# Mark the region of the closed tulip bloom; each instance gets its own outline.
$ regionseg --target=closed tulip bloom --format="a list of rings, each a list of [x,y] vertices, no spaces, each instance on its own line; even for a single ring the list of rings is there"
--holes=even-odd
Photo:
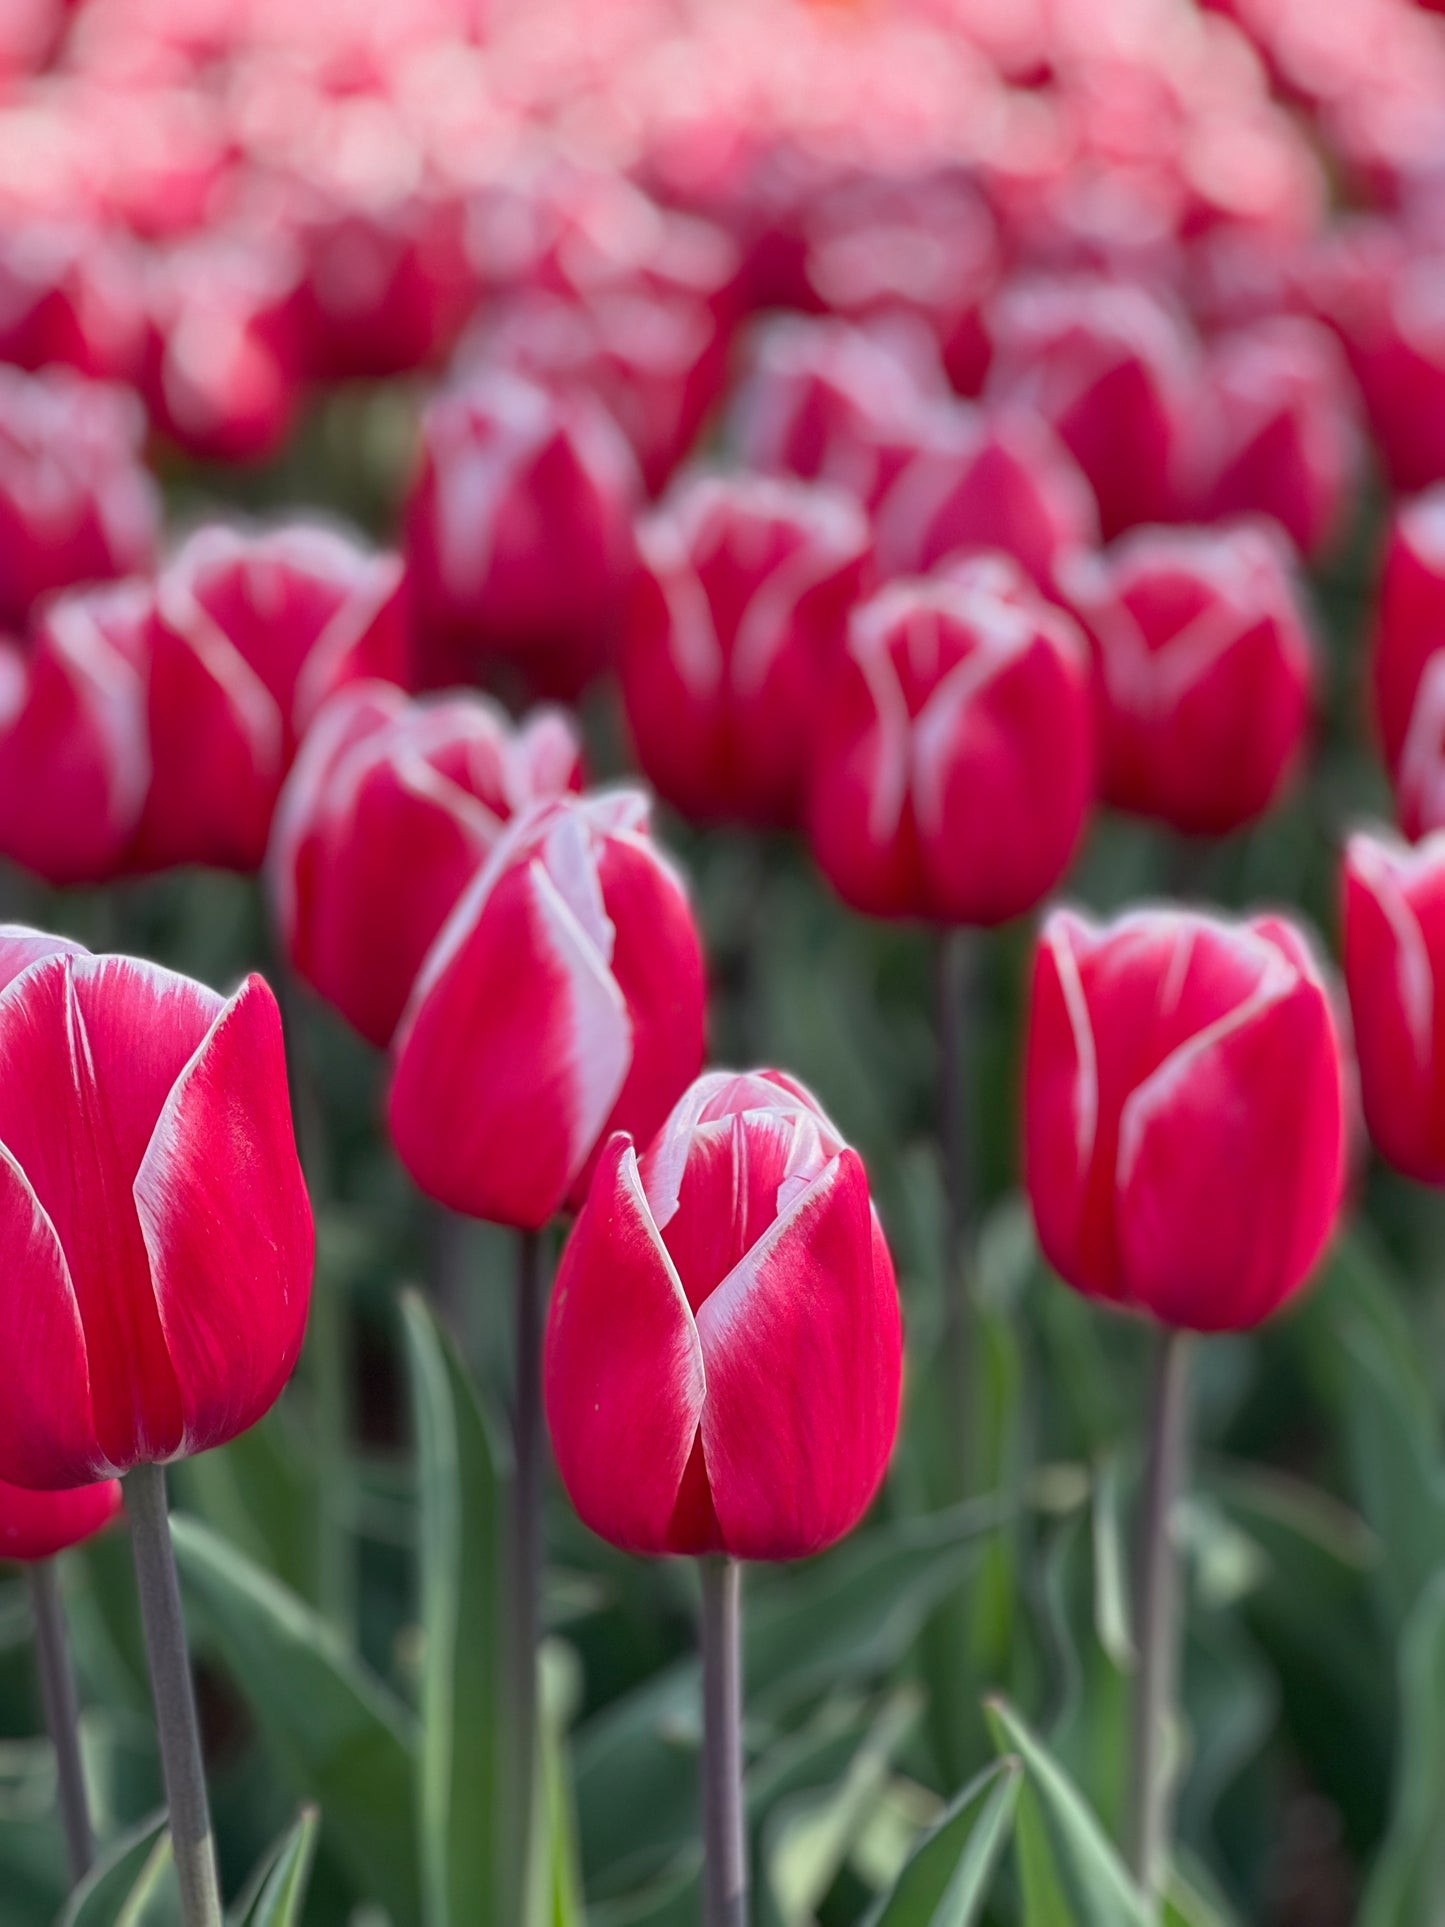
[[[1276,529],[1260,521],[1203,529],[1140,529],[1101,557],[1072,557],[1060,572],[1061,591],[1090,638],[1094,659],[1101,793],[1106,801],[1190,833],[1223,834],[1254,820],[1276,799],[1300,759],[1310,717],[1314,651],[1297,591],[1292,553]]]
[[[704,981],[700,946],[683,886],[648,834],[647,801],[636,792],[620,791],[538,805],[517,818],[454,909],[423,964],[394,1040],[388,1119],[394,1148],[420,1188],[455,1211],[520,1228],[539,1228],[567,1202],[579,1200],[602,1140],[614,1128],[649,1137],[701,1063],[704,1040]]]
[[[508,821],[533,803],[581,786],[580,747],[571,722],[558,710],[539,710],[515,729],[498,705],[473,693],[413,702],[387,684],[360,682],[325,704],[308,735],[280,798],[267,863],[268,887],[284,948],[293,968],[365,1038],[384,1049],[391,1038],[423,959],[462,893],[495,847]]]
[[[1371,669],[1376,712],[1386,763],[1395,782],[1408,829],[1427,827],[1429,813],[1424,801],[1431,769],[1439,757],[1441,720],[1445,718],[1445,488],[1443,484],[1397,506],[1393,514],[1381,573]]]
[[[38,1492],[0,1482],[0,1562],[35,1563],[47,1560],[92,1538],[114,1519],[121,1509],[121,1488],[118,1480],[105,1480],[71,1489]]]
[[[631,605],[621,661],[622,688],[630,730],[643,773],[666,800],[695,822],[729,819],[787,827],[797,816],[806,775],[806,745],[820,700],[843,656],[849,615],[862,587],[872,548],[867,516],[851,497],[822,487],[745,476],[696,478],[680,486],[641,532],[642,571]]]
[[[581,1519],[604,1539],[632,1552],[788,1560],[817,1552],[847,1532],[866,1510],[884,1474],[899,1420],[901,1329],[894,1272],[860,1161],[806,1091],[779,1072],[708,1073],[685,1094],[642,1159],[625,1134],[609,1140],[560,1265],[546,1339],[543,1390],[558,1469]]]
[[[921,918],[943,924],[994,925],[1033,907],[1059,882],[1078,844],[1093,793],[1087,658],[1073,622],[1035,595],[1015,565],[998,556],[975,558],[931,579],[894,583],[857,609],[846,656],[818,725],[807,813],[809,838],[821,869],[845,901],[867,915]]]
[[[1352,1014],[1365,1117],[1372,1139],[1388,1162],[1415,1179],[1434,1185],[1445,1183],[1445,1007],[1437,985],[1445,966],[1445,833],[1436,832],[1412,848],[1389,836],[1357,834],[1348,841],[1343,868],[1343,961]]]
[[[609,662],[637,564],[632,518],[641,498],[641,478],[627,442],[600,400],[575,390],[558,396],[510,371],[499,370],[472,377],[432,401],[422,423],[423,460],[406,508],[405,541],[418,660],[423,682],[452,682],[500,661],[514,666],[539,693],[571,698]]]
[[[1245,1330],[1271,1314],[1306,1281],[1337,1219],[1346,1170],[1346,1106],[1341,1044],[1325,983],[1299,931],[1279,917],[1235,924],[1175,909],[1141,910],[1099,927],[1067,911],[1048,918],[1035,957],[1029,1016],[1025,1093],[1025,1175],[1044,1255],[1069,1285],[1092,1298],[1149,1314],[1166,1325],[1202,1331]]]
[[[273,1404],[295,1364],[304,1332],[313,1257],[313,1226],[292,1132],[279,1013],[266,983],[254,975],[228,1000],[189,979],[132,958],[91,956],[66,941],[12,928],[0,932],[0,1225],[7,1259],[0,1291],[0,1479],[47,1491],[116,1476],[143,1462],[164,1462],[223,1443],[254,1423]]]
[[[159,521],[158,493],[140,461],[145,417],[133,395],[55,367],[35,376],[0,366],[0,624],[22,626],[41,595],[75,584],[112,579],[148,565],[153,554]]]

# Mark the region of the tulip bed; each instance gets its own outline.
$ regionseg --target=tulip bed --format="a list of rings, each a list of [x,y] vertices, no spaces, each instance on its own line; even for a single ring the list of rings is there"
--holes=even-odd
[[[740,0],[0,0],[0,1927],[1439,1927],[1445,1908],[1445,523],[1445,17],[1415,0]]]

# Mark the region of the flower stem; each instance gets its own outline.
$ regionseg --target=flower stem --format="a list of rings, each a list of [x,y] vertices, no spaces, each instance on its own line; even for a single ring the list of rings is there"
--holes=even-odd
[[[1177,1551],[1173,1535],[1174,1512],[1183,1481],[1186,1450],[1190,1334],[1162,1327],[1156,1342],[1146,1481],[1139,1526],[1137,1580],[1137,1641],[1139,1658],[1134,1700],[1131,1862],[1138,1881],[1151,1901],[1157,1901],[1167,1882],[1173,1775],[1167,1749],[1173,1720],[1181,1633]]]
[[[124,1477],[126,1508],[131,1524],[135,1565],[184,1927],[222,1927],[222,1911],[197,1718],[168,1515],[164,1468],[142,1463]]]
[[[703,1703],[702,1811],[704,1847],[704,1927],[746,1927],[748,1908],[748,1870],[742,1790],[740,1616],[740,1565],[729,1557],[709,1556],[700,1560]]]
[[[529,1230],[519,1233],[515,1310],[515,1377],[513,1407],[512,1630],[514,1661],[515,1780],[521,1809],[520,1864],[526,1866],[528,1837],[534,1805],[537,1709],[537,1653],[540,1615],[542,1470],[543,1456],[541,1388],[542,1329],[545,1300],[540,1232]]]
[[[79,1884],[91,1864],[93,1841],[79,1737],[79,1710],[65,1622],[58,1568],[53,1558],[30,1565],[28,1574],[34,1629],[36,1662],[46,1722],[57,1761],[58,1801],[67,1843],[72,1884]]]
[[[973,933],[960,927],[940,931],[936,950],[937,1126],[945,1192],[944,1339],[948,1371],[949,1405],[954,1427],[953,1445],[961,1495],[969,1496],[973,1474],[970,1430],[974,1408],[974,1308],[970,1247],[973,1209],[970,1142],[968,1124],[971,1031],[976,999]]]

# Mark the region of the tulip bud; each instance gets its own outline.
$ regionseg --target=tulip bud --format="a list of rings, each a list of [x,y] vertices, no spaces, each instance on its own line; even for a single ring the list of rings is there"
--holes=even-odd
[[[641,769],[662,796],[690,819],[705,822],[731,818],[786,827],[796,819],[807,771],[800,747],[808,740],[820,697],[842,657],[849,614],[862,585],[872,546],[867,517],[850,497],[824,488],[746,476],[696,478],[678,488],[641,535],[643,569],[633,598],[621,661],[623,697]]]
[[[1410,835],[1436,826],[1440,764],[1445,743],[1445,487],[1444,483],[1395,508],[1381,574],[1372,664],[1373,694],[1386,764],[1396,787],[1402,823]]]
[[[819,865],[845,901],[866,914],[978,925],[997,924],[1037,904],[1063,876],[1079,840],[1092,794],[1088,672],[1083,642],[1066,616],[1037,598],[1015,566],[998,555],[975,558],[928,580],[898,582],[858,608],[851,624],[848,652],[818,724],[807,813],[810,840]]]
[[[1348,841],[1343,868],[1343,961],[1353,1020],[1365,1117],[1371,1136],[1383,1155],[1402,1172],[1427,1184],[1445,1185],[1445,1064],[1439,1044],[1437,976],[1445,964],[1445,834],[1433,833],[1414,849],[1388,837],[1357,834]]]
[[[75,1488],[51,1491],[34,1491],[0,1482],[0,1561],[35,1563],[50,1559],[94,1537],[118,1515],[123,1498],[118,1480],[105,1480]]]
[[[1111,803],[1190,833],[1224,834],[1256,818],[1272,804],[1299,759],[1309,721],[1313,648],[1295,586],[1293,561],[1283,538],[1268,523],[1242,523],[1214,529],[1138,530],[1101,557],[1073,557],[1061,568],[1060,589],[1093,646],[1101,795]]]
[[[1303,1285],[1326,1243],[1341,1203],[1346,1161],[1346,1107],[1341,1045],[1325,983],[1299,931],[1278,917],[1234,925],[1188,911],[1139,910],[1100,928],[1067,911],[1049,917],[1037,948],[1031,993],[1025,1091],[1025,1175],[1039,1239],[1049,1261],[1068,1284],[1088,1296],[1149,1313],[1163,1323],[1201,1331],[1249,1329]]]
[[[45,593],[74,584],[115,578],[147,565],[153,552],[159,518],[157,490],[140,462],[145,417],[132,394],[55,368],[33,376],[0,366],[0,620],[0,624],[22,626],[36,601]]]
[[[541,693],[572,697],[608,662],[637,565],[632,520],[642,489],[630,448],[602,404],[584,393],[556,396],[515,374],[497,370],[445,392],[430,403],[422,423],[423,461],[406,509],[406,548],[413,619],[426,680],[454,681],[490,660],[510,661]]]
[[[416,702],[386,684],[362,682],[337,694],[324,706],[307,736],[278,803],[267,864],[268,882],[282,941],[293,968],[363,1036],[383,1049],[391,1039],[424,956],[468,884],[495,847],[508,820],[538,800],[581,787],[580,747],[570,722],[558,711],[540,710],[514,731],[504,711],[484,697],[469,694]]]
[[[455,1211],[520,1228],[539,1228],[569,1200],[579,1198],[602,1140],[614,1128],[649,1136],[698,1067],[704,1044],[704,980],[699,943],[683,887],[648,835],[647,800],[634,792],[619,791],[539,805],[518,817],[459,901],[425,959],[394,1040],[388,1119],[395,1150],[421,1189]]]
[[[1185,324],[1143,286],[1085,277],[1024,281],[1004,290],[991,311],[994,356],[985,392],[988,399],[1040,414],[1073,455],[1093,488],[1106,540],[1136,524],[1172,520],[1176,512],[1185,412],[1194,379],[1195,346]]]
[[[37,217],[0,234],[0,362],[33,370],[62,364],[95,379],[125,381],[136,377],[146,345],[141,250],[123,234],[64,221]]]
[[[38,1490],[73,1486],[218,1446],[254,1423],[274,1402],[296,1362],[305,1326],[314,1248],[311,1215],[293,1138],[279,1013],[268,986],[254,975],[228,1000],[182,976],[128,957],[92,957],[71,943],[12,928],[0,931],[0,1223],[7,1260],[0,1286],[0,1478]]]
[[[560,1265],[545,1344],[544,1395],[558,1469],[581,1519],[603,1538],[631,1552],[792,1559],[820,1551],[856,1524],[881,1482],[899,1421],[901,1330],[894,1272],[859,1159],[805,1090],[777,1071],[706,1074],[685,1093],[642,1160],[625,1134],[609,1140]]]

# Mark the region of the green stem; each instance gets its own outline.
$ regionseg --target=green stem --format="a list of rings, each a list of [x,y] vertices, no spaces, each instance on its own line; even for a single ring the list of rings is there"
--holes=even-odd
[[[52,1559],[30,1565],[28,1575],[34,1628],[36,1664],[46,1722],[56,1757],[59,1806],[67,1844],[72,1885],[78,1884],[89,1869],[94,1849],[79,1734],[79,1711],[57,1563]]]
[[[537,1694],[537,1650],[539,1641],[542,1527],[543,1426],[541,1388],[541,1360],[545,1295],[540,1232],[527,1230],[519,1233],[515,1307],[515,1376],[513,1405],[512,1634],[514,1643],[515,1721],[515,1778],[522,1814],[520,1865],[527,1865],[528,1834],[533,1816],[536,1763]]]
[[[973,1210],[972,1153],[968,1124],[971,1076],[970,1047],[976,1000],[976,962],[974,932],[959,927],[939,932],[936,955],[938,1135],[945,1194],[944,1342],[948,1368],[949,1406],[953,1422],[953,1449],[961,1496],[969,1496],[973,1475],[970,1426],[974,1409],[975,1312],[971,1244]]]
[[[703,1691],[702,1822],[704,1850],[704,1927],[746,1927],[748,1916],[748,1873],[743,1795],[741,1728],[742,1696],[740,1641],[740,1564],[729,1557],[711,1556],[700,1559],[701,1607],[700,1633]]]

